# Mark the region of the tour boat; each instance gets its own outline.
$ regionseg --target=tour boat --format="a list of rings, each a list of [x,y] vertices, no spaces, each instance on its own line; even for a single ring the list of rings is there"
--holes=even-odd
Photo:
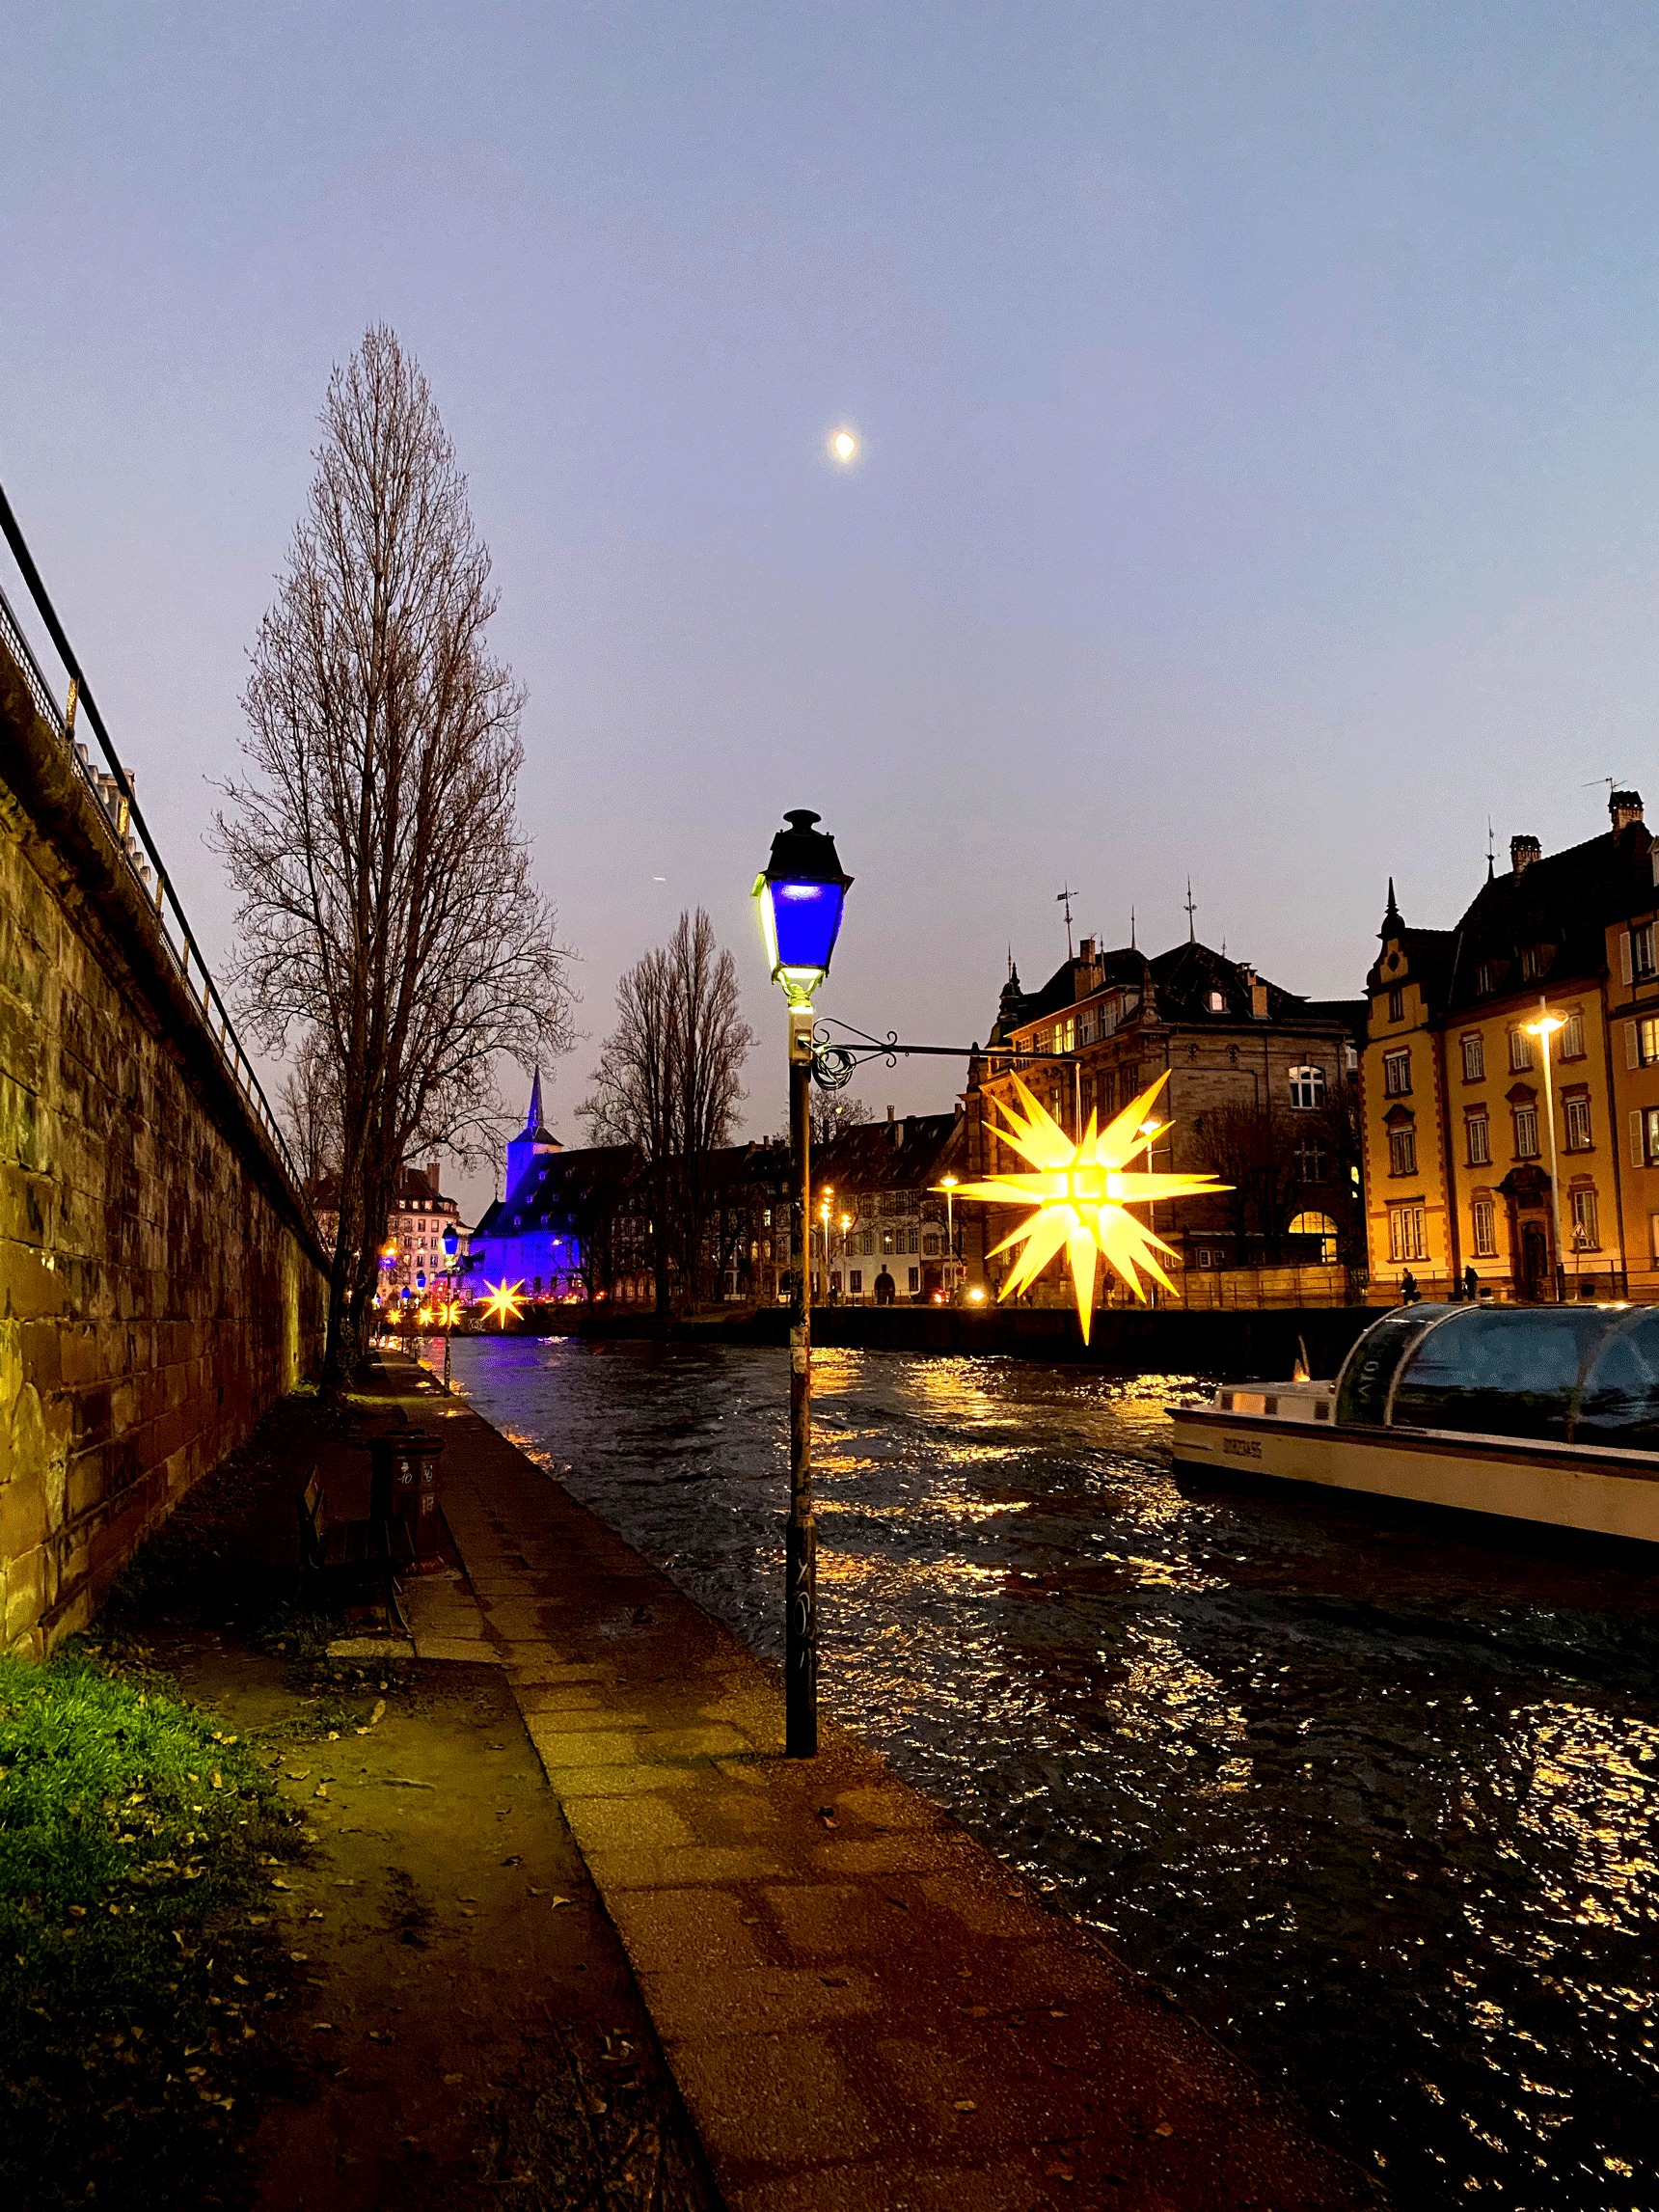
[[[1171,1404],[1175,1466],[1210,1473],[1243,1472],[1659,1543],[1659,1308],[1614,1305],[1512,1306],[1421,1303],[1390,1310],[1358,1337],[1335,1381],[1224,1383],[1201,1401]]]

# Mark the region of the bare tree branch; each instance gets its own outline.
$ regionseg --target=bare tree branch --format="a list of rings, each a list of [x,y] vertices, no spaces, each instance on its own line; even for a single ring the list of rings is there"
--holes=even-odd
[[[475,534],[463,478],[424,377],[390,329],[377,325],[329,384],[315,478],[275,601],[258,627],[244,701],[249,779],[227,784],[216,833],[242,899],[233,977],[251,1026],[270,1050],[282,1051],[297,1026],[334,1075],[340,1190],[326,1372],[337,1381],[356,1358],[396,1172],[410,1150],[437,1145],[475,1159],[501,1124],[493,1063],[503,1053],[527,1065],[568,1049],[570,997],[551,910],[535,886],[514,810],[522,690],[487,651],[484,633],[497,605],[487,550]]]

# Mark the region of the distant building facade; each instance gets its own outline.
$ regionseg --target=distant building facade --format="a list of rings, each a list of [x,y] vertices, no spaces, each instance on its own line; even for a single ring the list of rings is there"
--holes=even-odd
[[[1365,1251],[1357,1160],[1360,1052],[1365,1033],[1365,1000],[1320,1001],[1299,997],[1193,939],[1150,958],[1133,946],[1107,951],[1086,939],[1037,991],[1026,993],[1012,966],[988,1043],[970,1070],[965,1151],[966,1176],[1019,1171],[1024,1163],[998,1133],[992,1099],[1011,1101],[1017,1073],[1070,1136],[1078,1135],[1093,1113],[1103,1124],[1167,1073],[1155,1112],[1172,1126],[1148,1160],[1156,1170],[1220,1173],[1233,1190],[1154,1211],[1149,1223],[1177,1252],[1169,1270],[1186,1303],[1249,1302],[1265,1295],[1345,1300]],[[993,1292],[1010,1261],[989,1256],[1018,1216],[1010,1210],[974,1208],[977,1265]],[[1034,1290],[1036,1301],[1067,1302],[1072,1295],[1064,1261],[1054,1262]],[[1101,1296],[1118,1296],[1102,1270]]]
[[[814,1216],[812,1227],[814,1296],[834,1303],[924,1302],[953,1295],[961,1270],[950,1245],[951,1231],[964,1213],[948,1200],[944,1179],[965,1177],[964,1121],[960,1111],[894,1118],[890,1108],[885,1122],[857,1124],[842,1131],[813,1161]]]
[[[448,1272],[450,1265],[443,1248],[443,1236],[453,1227],[458,1241],[457,1260],[465,1254],[468,1233],[461,1223],[458,1202],[441,1191],[441,1162],[432,1159],[424,1168],[404,1164],[395,1181],[384,1240],[380,1276],[383,1297],[399,1297],[405,1289],[417,1294],[422,1276],[429,1283]],[[339,1178],[330,1173],[313,1186],[311,1193],[313,1211],[325,1247],[331,1250],[340,1220]]]
[[[1511,838],[1509,871],[1489,876],[1453,928],[1409,926],[1390,890],[1377,957],[1367,977],[1368,1030],[1361,1082],[1373,1296],[1393,1298],[1408,1271],[1427,1294],[1451,1291],[1471,1267],[1483,1293],[1524,1300],[1606,1297],[1659,1302],[1659,849],[1645,826],[1639,793],[1615,791],[1606,833],[1548,857],[1534,836]]]

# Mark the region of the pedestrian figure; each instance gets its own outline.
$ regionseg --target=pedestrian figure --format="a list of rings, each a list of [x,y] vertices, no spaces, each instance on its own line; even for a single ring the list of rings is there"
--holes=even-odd
[[[1415,1277],[1408,1269],[1402,1273],[1401,1284],[1401,1302],[1405,1305],[1410,1305],[1420,1301],[1420,1291]]]
[[[1479,1303],[1480,1290],[1478,1273],[1471,1261],[1465,1268],[1462,1282],[1463,1294],[1468,1302]]]
[[[892,1304],[895,1298],[896,1285],[894,1279],[887,1270],[884,1262],[876,1279],[874,1288],[876,1303],[880,1306]]]

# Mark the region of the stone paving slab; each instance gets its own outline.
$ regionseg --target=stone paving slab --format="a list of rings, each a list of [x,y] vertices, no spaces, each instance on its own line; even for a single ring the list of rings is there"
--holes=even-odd
[[[1292,2111],[1187,2019],[845,1733],[828,1726],[816,1761],[782,1758],[780,1679],[505,1439],[462,1406],[423,1406],[446,1430],[445,1507],[487,1645],[497,1655],[636,1976],[731,2212],[1048,2212],[1059,2205],[1140,2212],[1296,2212],[1380,2204],[1371,2180],[1313,2141]],[[504,1561],[539,1564],[503,1575]]]

